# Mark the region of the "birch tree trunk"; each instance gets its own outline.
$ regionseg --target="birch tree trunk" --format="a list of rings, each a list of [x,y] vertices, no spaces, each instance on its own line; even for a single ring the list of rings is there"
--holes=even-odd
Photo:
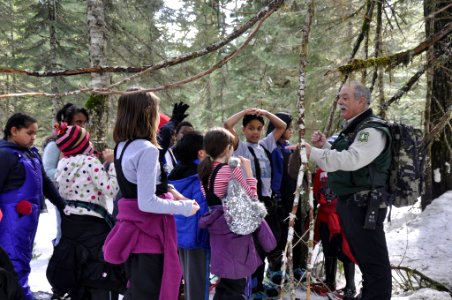
[[[308,251],[306,277],[306,299],[310,300],[310,280],[312,269],[311,259],[312,255],[314,231],[313,205],[313,193],[311,183],[311,173],[309,169],[308,160],[306,152],[305,139],[305,91],[306,67],[308,60],[308,49],[309,37],[312,20],[314,16],[314,0],[308,2],[308,7],[304,22],[300,53],[299,74],[298,107],[299,112],[298,119],[298,135],[299,139],[301,164],[300,166],[292,211],[289,215],[289,225],[287,241],[283,256],[282,277],[283,279],[281,285],[285,284],[284,283],[287,266],[289,269],[290,283],[290,298],[293,300],[296,296],[294,284],[293,263],[293,238],[294,234],[295,218],[299,205],[300,197],[307,191],[303,191],[303,181],[307,182],[307,190],[309,197],[309,230]],[[280,299],[283,299],[285,289],[281,288]],[[301,206],[306,208],[306,205]]]
[[[104,0],[87,0],[87,15],[89,38],[90,63],[92,67],[97,66],[103,66],[107,65],[106,50],[107,46],[105,12],[105,5]],[[96,149],[101,149],[105,148],[106,142],[106,135],[108,120],[109,96],[92,95],[89,99],[86,105],[91,114],[91,131],[92,141]],[[93,89],[100,89],[105,88],[111,83],[108,75],[104,73],[92,73],[91,75]]]

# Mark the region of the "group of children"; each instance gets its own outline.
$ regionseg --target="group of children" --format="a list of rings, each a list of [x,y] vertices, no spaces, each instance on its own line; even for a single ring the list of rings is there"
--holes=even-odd
[[[44,164],[33,145],[38,127],[35,118],[19,113],[12,116],[5,127],[5,137],[0,143],[0,159],[5,166],[0,177],[0,208],[5,216],[0,224],[0,245],[6,252],[13,263],[25,299],[34,299],[27,284],[33,245],[43,195],[56,205],[60,213],[61,231],[54,243],[55,248],[46,273],[57,298],[68,294],[73,299],[117,299],[119,293],[124,294],[124,299],[178,299],[180,283],[183,276],[185,299],[209,299],[209,273],[219,277],[214,299],[262,299],[279,294],[275,287],[283,279],[280,272],[287,233],[287,217],[292,208],[296,178],[289,177],[288,166],[292,149],[288,143],[292,133],[292,117],[287,113],[273,114],[265,110],[255,108],[245,109],[226,120],[223,128],[211,128],[203,135],[195,131],[190,123],[183,121],[188,106],[182,103],[176,104],[170,121],[159,129],[159,98],[154,94],[136,90],[120,97],[113,137],[116,144],[114,151],[94,152],[84,125],[89,119],[87,112],[72,105],[65,106],[57,119],[54,135],[44,148]],[[229,182],[235,179],[249,196],[264,203],[269,214],[253,234],[238,235],[230,231],[225,218],[221,199],[226,196]],[[294,257],[295,278],[301,279],[306,264],[305,245],[300,243]],[[107,199],[115,198],[118,192],[117,214],[113,220],[107,209]],[[240,158],[241,168],[230,168],[227,163],[232,156]],[[265,260],[269,261],[267,274],[274,287],[265,287]],[[234,127],[241,121],[245,141],[241,141]],[[261,140],[265,125],[264,118],[270,121],[266,136]],[[173,148],[169,139],[176,135]],[[25,201],[30,210],[22,209]]]

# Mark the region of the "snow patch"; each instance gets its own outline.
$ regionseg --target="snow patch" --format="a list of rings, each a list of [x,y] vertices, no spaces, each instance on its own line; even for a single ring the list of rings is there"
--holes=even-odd
[[[452,214],[452,191],[448,191],[440,197],[436,199],[422,212],[420,208],[420,200],[412,206],[399,208],[393,207],[391,216],[392,222],[385,224],[386,236],[391,264],[406,266],[419,271],[452,289],[452,277],[450,272],[452,257],[452,223],[449,218]],[[35,253],[38,257],[32,260],[29,281],[32,291],[39,291],[50,292],[51,288],[47,281],[45,273],[48,261],[53,251],[52,240],[56,234],[56,226],[55,209],[53,205],[47,201],[48,213],[41,214],[35,244]],[[432,299],[439,300],[452,299],[449,294],[430,289],[421,289],[417,291],[400,293],[394,288],[393,300],[409,300]],[[295,295],[300,299],[306,299],[306,292],[299,289]],[[338,286],[342,287],[344,280],[342,274],[338,274]],[[325,300],[325,297],[311,294],[311,300]],[[359,268],[356,272],[357,287],[361,287]],[[283,299],[290,299],[287,293]],[[209,298],[213,298],[212,292]],[[313,257],[321,256],[317,254]]]
[[[440,169],[438,168],[434,170],[433,173],[434,181],[438,183],[441,182],[441,176]]]

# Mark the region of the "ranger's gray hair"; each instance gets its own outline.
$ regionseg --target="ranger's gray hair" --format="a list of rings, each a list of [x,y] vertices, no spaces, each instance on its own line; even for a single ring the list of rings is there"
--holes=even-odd
[[[359,100],[361,98],[359,97],[364,97],[368,105],[370,105],[371,101],[371,93],[369,89],[359,81],[351,81],[350,80],[349,85],[354,88],[354,94],[355,100]]]

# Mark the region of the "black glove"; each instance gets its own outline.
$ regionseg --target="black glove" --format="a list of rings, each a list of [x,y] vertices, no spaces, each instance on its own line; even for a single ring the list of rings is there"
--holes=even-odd
[[[172,114],[171,119],[176,122],[179,123],[185,119],[185,118],[189,115],[184,113],[189,109],[189,105],[181,101],[182,102],[176,103],[174,104]]]

